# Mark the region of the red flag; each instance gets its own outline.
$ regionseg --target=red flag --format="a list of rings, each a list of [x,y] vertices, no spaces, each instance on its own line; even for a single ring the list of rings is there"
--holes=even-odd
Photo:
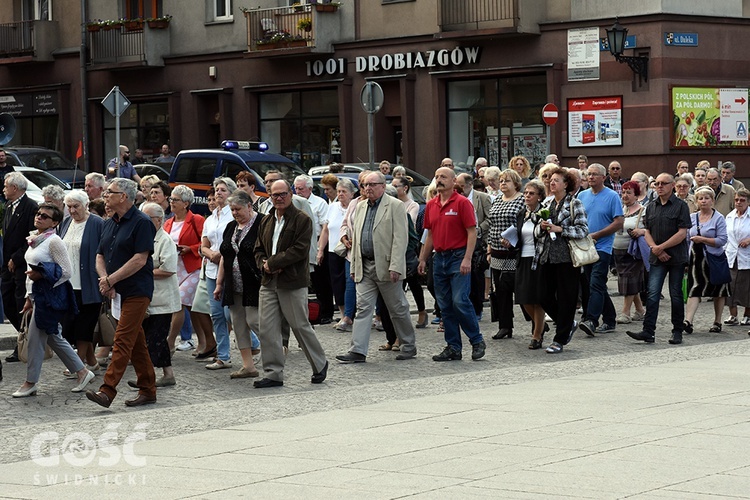
[[[76,163],[83,155],[83,151],[82,140],[80,140],[76,154]]]

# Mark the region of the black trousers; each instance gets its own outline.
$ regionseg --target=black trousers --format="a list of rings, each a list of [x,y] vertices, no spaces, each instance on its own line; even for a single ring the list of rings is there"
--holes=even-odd
[[[485,287],[484,270],[477,267],[472,263],[478,259],[472,259],[471,281],[471,285],[469,298],[474,308],[476,316],[482,313],[483,309]],[[483,253],[481,258],[486,259]],[[480,248],[486,248],[485,244]]]
[[[329,260],[327,248],[323,253],[323,260],[320,266],[314,265],[314,271],[311,275],[311,281],[317,299],[320,303],[320,315],[321,319],[332,319],[334,314],[333,291],[330,280]]]
[[[25,264],[21,269],[17,269],[12,274],[5,266],[2,271],[0,287],[5,315],[14,328],[18,331],[20,330],[21,315],[20,313],[25,303],[26,285]]]
[[[492,275],[495,291],[495,305],[499,321],[499,329],[505,328],[512,329],[514,325],[513,296],[515,285],[515,272],[492,269]]]
[[[566,345],[575,317],[581,270],[572,266],[572,262],[556,264],[544,264],[542,268],[543,278],[546,287],[542,302],[542,306],[556,324],[556,332],[554,341],[562,345]]]

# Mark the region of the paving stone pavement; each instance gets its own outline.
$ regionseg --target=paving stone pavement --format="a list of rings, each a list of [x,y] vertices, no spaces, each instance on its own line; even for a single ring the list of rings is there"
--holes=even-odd
[[[209,371],[187,353],[177,352],[173,359],[178,386],[158,390],[157,405],[136,409],[126,408],[121,402],[135,394],[127,389],[125,381],[132,377],[131,369],[122,381],[120,393],[110,409],[103,409],[88,401],[84,395],[69,392],[74,383],[60,376],[64,367],[57,358],[45,362],[37,396],[15,400],[9,396],[24,380],[25,364],[3,363],[4,380],[0,384],[0,444],[4,451],[0,458],[0,464],[21,463],[30,459],[30,446],[43,432],[55,432],[64,437],[80,431],[96,438],[107,429],[117,430],[110,444],[121,444],[143,425],[149,440],[174,438],[183,440],[186,449],[191,449],[191,435],[200,432],[285,419],[376,404],[391,404],[416,398],[456,394],[457,402],[464,392],[581,375],[600,373],[739,354],[750,355],[747,327],[725,327],[721,334],[706,333],[712,322],[711,304],[702,304],[695,322],[695,334],[686,336],[683,346],[669,346],[668,303],[665,299],[655,345],[646,345],[632,340],[623,333],[639,324],[617,326],[617,331],[589,338],[579,332],[561,355],[548,355],[543,350],[529,351],[530,328],[517,311],[514,339],[491,340],[497,326],[489,323],[489,308],[480,324],[488,345],[486,358],[473,362],[467,356],[460,362],[434,363],[430,357],[441,350],[444,341],[434,325],[417,332],[418,357],[414,360],[396,361],[394,352],[379,352],[376,347],[384,341],[384,334],[373,329],[367,364],[339,365],[333,357],[348,350],[350,334],[337,332],[329,325],[315,328],[331,362],[327,381],[321,385],[310,385],[311,370],[303,354],[292,339],[283,388],[260,390],[252,388],[252,379],[229,380],[229,370]],[[239,364],[239,353],[233,348],[232,360]],[[90,387],[96,388],[101,381],[98,376]],[[621,306],[621,298],[614,297],[616,307]],[[8,335],[9,328],[6,324],[0,330]],[[610,290],[616,285],[610,280]]]

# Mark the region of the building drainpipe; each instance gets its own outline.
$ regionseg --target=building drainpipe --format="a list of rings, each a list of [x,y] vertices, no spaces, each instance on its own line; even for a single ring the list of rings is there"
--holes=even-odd
[[[83,161],[84,161],[83,168],[84,172],[89,172],[88,137],[87,88],[87,74],[86,65],[87,43],[87,31],[86,27],[87,13],[87,0],[81,0],[81,35],[80,58],[80,77],[81,99],[82,137]]]

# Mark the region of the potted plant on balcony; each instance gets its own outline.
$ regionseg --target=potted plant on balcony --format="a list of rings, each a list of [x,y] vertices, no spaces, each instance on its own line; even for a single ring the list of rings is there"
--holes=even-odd
[[[101,27],[101,29],[106,31],[111,30],[120,29],[122,25],[122,20],[118,19],[116,20],[105,20],[100,23]]]
[[[297,26],[298,30],[302,31],[309,32],[312,30],[312,20],[309,18],[303,18],[298,21]]]
[[[142,18],[136,18],[132,19],[125,19],[123,23],[126,31],[139,31],[143,29],[144,22]]]
[[[337,2],[329,2],[323,3],[318,2],[314,4],[315,8],[317,12],[335,12],[339,8],[341,4]]]
[[[292,4],[292,8],[293,8],[295,12],[300,12],[304,11],[305,6],[302,4],[298,2]]]
[[[289,48],[306,47],[308,43],[307,39],[303,38],[301,35],[297,35],[292,39],[287,41],[285,45],[285,47]]]
[[[86,22],[86,27],[87,31],[92,32],[97,32],[101,30],[102,24],[102,20],[94,20]]]
[[[148,25],[150,29],[165,29],[168,27],[172,17],[171,15],[165,15],[165,16],[153,18],[148,18],[145,20]]]

